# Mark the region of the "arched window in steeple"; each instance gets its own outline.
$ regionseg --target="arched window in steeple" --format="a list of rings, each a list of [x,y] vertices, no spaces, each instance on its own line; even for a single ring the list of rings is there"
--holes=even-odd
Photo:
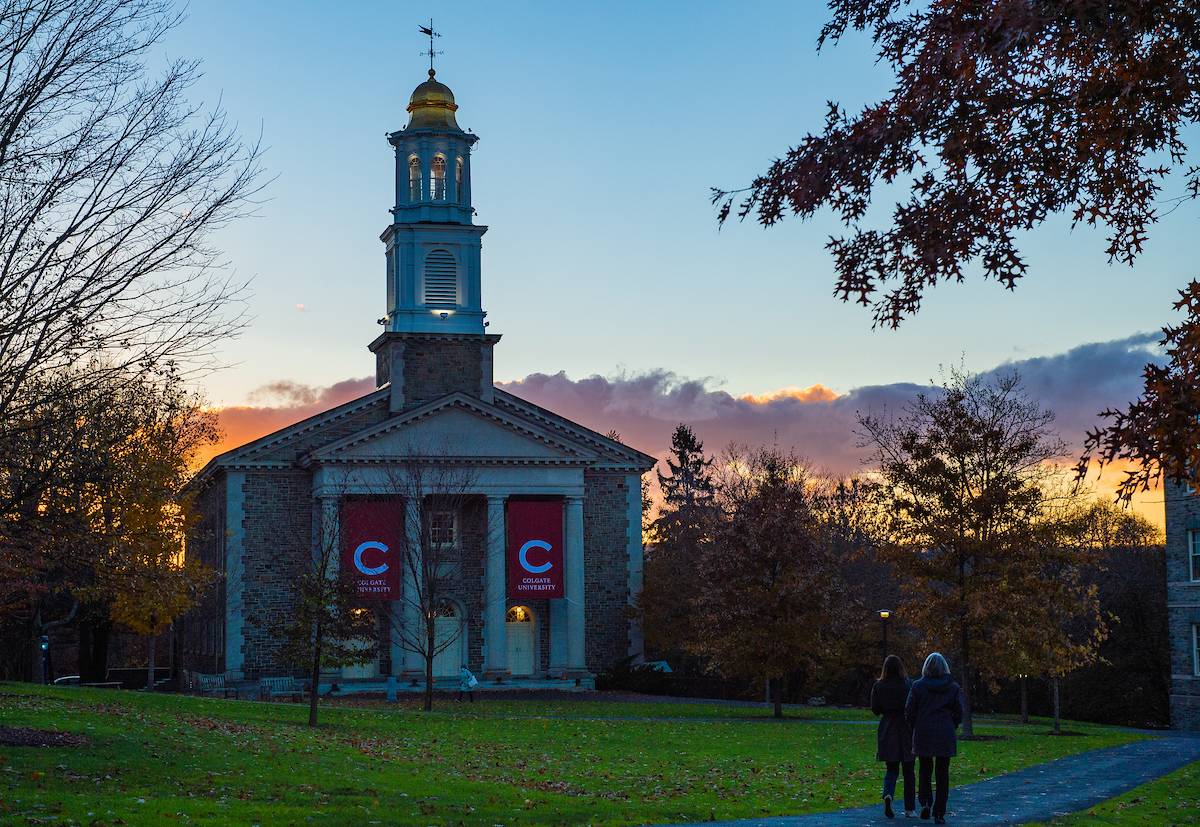
[[[421,166],[419,158],[415,155],[411,155],[408,162],[409,174],[409,200],[415,202],[421,200]]]
[[[460,155],[456,160],[455,169],[455,192],[458,202],[464,202],[465,200],[462,186],[463,184],[463,173],[464,163],[463,159]]]
[[[440,155],[436,155],[432,160],[431,171],[431,198],[436,201],[445,200],[446,196],[446,160],[444,156]]]

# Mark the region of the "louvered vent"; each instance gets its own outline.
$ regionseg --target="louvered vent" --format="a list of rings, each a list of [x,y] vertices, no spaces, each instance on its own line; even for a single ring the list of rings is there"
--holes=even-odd
[[[458,305],[457,270],[455,261],[451,253],[445,250],[434,250],[428,254],[425,260],[424,304],[433,307],[454,307]]]

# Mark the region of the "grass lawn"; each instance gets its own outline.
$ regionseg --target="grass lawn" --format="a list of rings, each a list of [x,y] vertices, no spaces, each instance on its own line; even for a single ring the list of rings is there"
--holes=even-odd
[[[407,706],[347,706],[323,708],[320,729],[306,728],[306,706],[0,683],[0,725],[54,729],[87,736],[87,747],[0,747],[0,822],[98,825],[203,824],[628,824],[802,813],[875,802],[881,769],[874,761],[874,727],[847,722],[871,717],[864,710],[805,710],[806,720],[771,721],[768,710],[704,704],[502,701],[442,705],[430,715]],[[963,783],[1075,752],[1137,740],[1137,733],[1071,722],[1077,737],[1050,738],[1044,726],[990,726],[984,721],[976,730],[1002,739],[963,743],[955,767],[955,780]]]
[[[1164,827],[1200,824],[1200,762],[1194,762],[1173,773],[1138,787],[1125,794],[1082,812],[1048,822],[1044,827],[1082,827],[1086,825],[1113,825],[1120,827],[1135,825],[1160,825]]]

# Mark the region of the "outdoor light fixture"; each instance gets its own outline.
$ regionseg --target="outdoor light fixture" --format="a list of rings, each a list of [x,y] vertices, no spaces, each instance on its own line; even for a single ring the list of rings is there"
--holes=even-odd
[[[878,613],[882,626],[882,637],[881,644],[883,657],[886,658],[888,654],[888,622],[892,611],[886,610],[879,610]]]
[[[891,612],[888,610],[879,610],[879,616],[881,620],[885,621],[889,620]]]

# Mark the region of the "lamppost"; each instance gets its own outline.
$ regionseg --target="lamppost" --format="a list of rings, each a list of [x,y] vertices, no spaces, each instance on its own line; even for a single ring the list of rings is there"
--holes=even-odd
[[[878,612],[879,617],[882,625],[882,647],[883,657],[886,658],[888,653],[888,624],[891,614],[890,610],[885,609]]]

